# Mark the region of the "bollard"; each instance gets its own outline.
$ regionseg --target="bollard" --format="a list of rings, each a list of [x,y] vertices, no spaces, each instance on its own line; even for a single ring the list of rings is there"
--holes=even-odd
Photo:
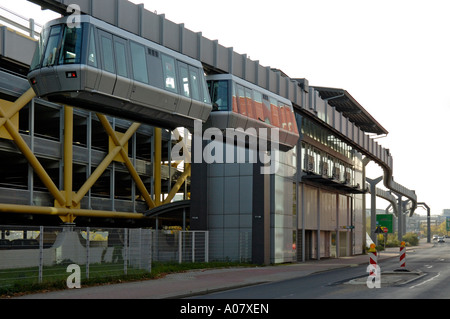
[[[400,270],[404,270],[406,267],[406,249],[405,245],[406,245],[404,241],[402,241],[400,247],[400,256],[399,260],[400,264]]]
[[[375,244],[371,244],[370,246],[369,253],[369,267],[372,266],[370,269],[371,269],[369,276],[371,276],[375,275],[375,273],[374,269],[378,268],[377,267],[377,253]]]

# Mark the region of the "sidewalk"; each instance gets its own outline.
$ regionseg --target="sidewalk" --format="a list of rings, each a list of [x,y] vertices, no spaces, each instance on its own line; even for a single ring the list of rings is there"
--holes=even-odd
[[[279,281],[343,267],[354,267],[360,265],[368,264],[369,260],[368,254],[346,257],[342,257],[338,259],[323,259],[294,264],[260,267],[199,270],[190,271],[183,273],[172,274],[160,279],[92,287],[26,295],[17,298],[24,299],[152,299],[181,298],[195,295],[264,283]],[[388,248],[380,254],[378,261],[380,262],[386,259],[399,257],[399,248]],[[407,252],[419,249],[432,247],[433,243],[423,243],[418,246],[407,248]]]

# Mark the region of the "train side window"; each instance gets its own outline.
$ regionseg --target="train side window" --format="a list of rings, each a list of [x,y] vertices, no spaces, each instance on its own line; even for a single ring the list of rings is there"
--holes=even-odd
[[[264,94],[263,95],[263,107],[264,119],[265,123],[269,124],[273,124],[272,121],[272,115],[270,103],[268,95]]]
[[[255,109],[256,115],[256,119],[261,121],[263,122],[265,121],[262,98],[262,94],[260,92],[253,90],[254,102]]]
[[[115,73],[115,67],[114,62],[113,49],[112,36],[102,31],[100,33],[100,42],[102,50],[102,54],[103,70],[104,70],[111,73]]]
[[[277,126],[275,127],[280,127],[279,114],[279,110],[277,104],[277,100],[271,97],[269,98],[270,102],[272,119],[272,125]]]
[[[181,84],[181,90],[183,95],[189,98],[191,97],[189,81],[189,73],[187,65],[183,63],[179,62],[178,63],[179,67],[179,71]]]
[[[115,55],[116,59],[117,74],[120,76],[124,77],[128,77],[127,63],[126,44],[125,40],[117,38],[114,38]]]
[[[238,109],[239,113],[243,115],[247,115],[246,100],[244,87],[240,86],[242,85],[237,84],[236,86],[237,90],[237,99]]]
[[[133,72],[134,80],[145,83],[149,83],[148,75],[146,57],[145,47],[134,42],[130,42],[131,55],[132,59],[132,68]]]
[[[286,117],[286,113],[285,111],[286,107],[284,103],[280,102],[278,102],[279,109],[280,121],[280,128],[288,130],[288,123]]]
[[[248,117],[254,119],[256,118],[255,113],[254,102],[253,104],[252,90],[245,88],[245,95],[246,99],[247,111]]]
[[[201,83],[203,90],[203,101],[204,103],[211,104],[211,98],[209,94],[209,92],[206,81],[205,77],[202,77],[201,82]]]
[[[168,56],[164,55],[162,55],[163,68],[164,74],[164,88],[169,91],[176,93],[177,93],[176,76],[175,64],[175,60],[172,58]]]
[[[192,92],[192,97],[193,99],[198,101],[202,101],[202,95],[200,89],[200,79],[198,69],[190,66],[189,69],[190,81]]]
[[[163,89],[163,74],[161,56],[160,52],[155,50],[151,48],[147,48],[147,57],[148,75],[149,83],[150,85],[158,88]]]
[[[97,67],[97,61],[96,44],[95,37],[94,28],[90,28],[89,34],[88,53],[88,65],[90,65],[94,67]]]

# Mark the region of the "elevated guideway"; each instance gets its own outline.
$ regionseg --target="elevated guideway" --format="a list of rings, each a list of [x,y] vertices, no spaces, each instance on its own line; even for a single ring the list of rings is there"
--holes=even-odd
[[[411,200],[412,204],[411,215],[417,206],[417,198],[416,193],[393,180],[393,159],[389,150],[384,148],[371,138],[369,134],[387,134],[386,130],[379,125],[345,90],[313,87],[309,87],[307,79],[292,79],[279,70],[268,67],[261,66],[258,61],[248,60],[247,55],[234,52],[233,48],[226,48],[220,45],[217,40],[210,40],[203,37],[201,33],[195,33],[185,28],[183,24],[177,24],[165,19],[165,15],[159,15],[144,9],[143,5],[136,5],[125,0],[112,1],[102,0],[71,0],[70,4],[78,5],[83,13],[88,14],[171,49],[201,61],[205,69],[211,73],[229,73],[269,90],[292,101],[295,109],[310,113],[323,121],[347,141],[351,142],[355,149],[381,166],[384,172],[384,185],[390,190]],[[4,63],[13,63],[18,67],[17,72],[23,74],[30,63],[36,42],[33,38],[20,35],[13,31],[3,27],[2,35],[6,40],[0,41],[0,52]],[[67,15],[68,2],[53,0],[28,0],[45,8]],[[337,104],[340,97],[359,109],[347,111]],[[30,49],[21,50],[23,55],[13,55],[11,49],[18,46]],[[351,116],[355,112],[359,115],[359,120]]]
[[[384,186],[394,192],[411,200],[412,204],[411,215],[415,211],[417,204],[417,197],[415,192],[396,182],[393,177],[393,159],[389,150],[384,148],[371,138],[368,134],[387,134],[387,131],[383,128],[345,90],[326,88],[310,88],[307,79],[292,79],[278,69],[261,66],[259,62],[248,59],[246,54],[238,54],[231,48],[227,48],[220,45],[217,40],[211,40],[203,37],[201,32],[195,33],[185,28],[183,24],[177,24],[166,19],[164,14],[158,15],[145,9],[143,5],[137,5],[125,0],[112,1],[106,0],[71,0],[70,4],[79,6],[82,13],[90,15],[176,51],[189,56],[202,62],[206,70],[212,73],[229,73],[275,93],[292,101],[294,107],[312,113],[316,116],[320,117],[318,108],[322,107],[325,118],[320,118],[338,132],[347,140],[353,142],[355,148],[363,154],[381,166],[384,172]],[[69,2],[64,0],[28,0],[45,8],[67,15],[67,9]],[[314,103],[316,94],[323,94],[320,107]],[[345,106],[349,106],[353,109],[345,111]]]

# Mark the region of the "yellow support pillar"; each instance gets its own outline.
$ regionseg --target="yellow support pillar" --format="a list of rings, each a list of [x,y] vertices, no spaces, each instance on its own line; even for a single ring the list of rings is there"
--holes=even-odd
[[[154,183],[155,203],[157,207],[161,204],[161,172],[162,150],[162,132],[161,128],[154,127],[154,153],[155,151],[154,158]]]
[[[74,208],[72,202],[73,192],[72,187],[73,189],[73,108],[69,106],[64,106],[64,150],[63,154],[64,164],[64,194],[66,199],[65,208]],[[63,216],[61,215],[59,216],[64,223],[73,223],[76,217],[72,213]],[[61,207],[57,201],[55,201],[55,207]]]
[[[72,207],[72,196],[73,174],[73,108],[65,105],[64,112],[65,117],[64,136],[64,187],[66,198],[66,207]]]

